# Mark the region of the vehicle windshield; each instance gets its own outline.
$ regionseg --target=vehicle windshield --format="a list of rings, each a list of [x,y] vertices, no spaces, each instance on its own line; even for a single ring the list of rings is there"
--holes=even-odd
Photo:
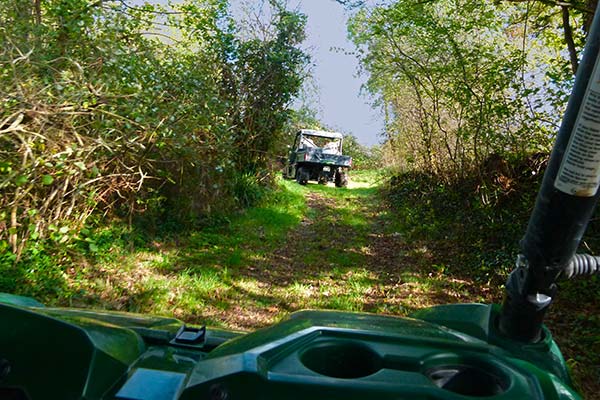
[[[340,139],[331,138],[319,136],[307,135],[302,135],[300,142],[300,148],[322,148],[324,153],[331,154],[341,154],[342,150],[342,140]]]

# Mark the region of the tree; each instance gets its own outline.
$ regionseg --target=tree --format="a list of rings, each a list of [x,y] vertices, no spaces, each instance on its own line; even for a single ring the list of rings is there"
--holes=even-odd
[[[227,0],[184,0],[168,8],[152,4],[134,5],[125,0],[62,0],[30,1],[9,0],[0,3],[0,175],[0,249],[10,248],[19,258],[29,241],[48,241],[59,247],[73,241],[92,214],[128,216],[130,222],[144,212],[148,221],[174,221],[173,225],[193,224],[208,214],[247,204],[246,200],[240,201],[238,182],[260,182],[254,177],[269,176],[269,163],[289,115],[288,105],[302,84],[302,68],[308,57],[297,46],[303,39],[304,17],[272,1],[275,11],[271,37],[243,38],[230,15]]]
[[[572,74],[575,75],[577,71],[579,62],[579,58],[583,49],[583,44],[589,32],[598,2],[597,0],[576,0],[563,2],[551,0],[535,0],[526,2],[526,18],[532,17],[533,26],[544,27],[549,21],[553,19],[553,15],[560,14],[563,38],[568,51]],[[514,3],[524,3],[526,0],[503,0]],[[575,26],[571,23],[573,18]]]
[[[236,51],[237,57],[231,68],[234,82],[232,95],[235,100],[232,125],[235,127],[238,158],[237,162],[243,172],[253,173],[265,168],[283,137],[284,129],[290,116],[288,109],[293,99],[299,92],[305,77],[304,70],[309,58],[298,46],[304,40],[306,19],[304,15],[286,10],[280,3],[272,1],[272,21],[264,39],[255,36],[245,40],[238,41]]]
[[[466,173],[492,153],[507,155],[521,154],[548,146],[553,119],[538,106],[550,89],[540,89],[534,75],[540,69],[535,63],[542,58],[543,51],[538,52],[523,48],[526,23],[522,19],[523,5],[462,0],[421,1],[401,0],[390,5],[359,11],[350,22],[349,30],[354,41],[361,49],[361,61],[369,76],[367,88],[380,99],[390,117],[388,123],[389,139],[411,166],[451,177]],[[528,37],[529,41],[539,48],[544,47],[541,39]]]

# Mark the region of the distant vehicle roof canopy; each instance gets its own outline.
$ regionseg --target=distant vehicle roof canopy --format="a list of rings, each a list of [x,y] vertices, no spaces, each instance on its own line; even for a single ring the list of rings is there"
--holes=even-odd
[[[305,129],[301,129],[299,133],[303,134],[304,135],[308,135],[321,137],[338,139],[342,139],[343,135],[340,133],[336,132],[332,132],[317,130]]]

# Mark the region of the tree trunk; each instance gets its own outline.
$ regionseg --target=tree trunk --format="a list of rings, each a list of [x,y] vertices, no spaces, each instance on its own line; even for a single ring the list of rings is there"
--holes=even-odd
[[[598,0],[588,0],[586,4],[586,8],[591,11],[587,14],[584,24],[584,29],[587,35],[589,32],[595,13],[596,7],[597,9]]]
[[[572,29],[570,23],[570,17],[569,8],[566,6],[561,6],[562,14],[564,36],[568,49],[571,66],[572,71],[574,76],[576,74],[578,67],[578,56],[576,47],[574,42]]]
[[[33,0],[34,13],[35,19],[35,23],[38,25],[40,25],[42,20],[41,17],[41,0]]]

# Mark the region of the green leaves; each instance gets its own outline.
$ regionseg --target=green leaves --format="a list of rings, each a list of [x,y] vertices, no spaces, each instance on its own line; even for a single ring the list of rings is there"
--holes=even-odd
[[[12,171],[12,167],[10,162],[0,162],[0,173],[8,173]]]
[[[15,181],[15,185],[18,187],[25,185],[28,181],[29,180],[27,176],[23,175],[20,175],[16,177]]]
[[[228,116],[231,125],[240,127],[234,131],[233,141],[235,161],[241,173],[260,174],[267,169],[282,141],[284,127],[290,116],[288,109],[293,98],[298,94],[304,79],[304,69],[308,61],[308,56],[298,47],[305,35],[306,17],[300,13],[287,11],[281,1],[272,1],[270,9],[266,14],[272,14],[271,23],[267,30],[260,25],[245,27],[243,33],[247,38],[239,38],[232,43],[233,56],[225,67],[226,77],[222,82],[227,99],[231,101]]]
[[[21,253],[33,242],[48,241],[50,247],[61,248],[72,245],[78,230],[90,216],[132,215],[159,225],[167,218],[175,225],[191,224],[213,214],[253,202],[272,179],[270,173],[291,102],[301,86],[307,57],[298,47],[304,36],[305,16],[285,9],[280,1],[272,1],[274,19],[267,23],[269,36],[256,31],[244,35],[229,13],[227,0],[183,0],[170,5],[135,5],[130,2],[99,2],[92,0],[51,0],[39,2],[41,9],[37,15],[32,2],[9,0],[0,3],[1,22],[0,39],[5,46],[0,54],[0,121],[17,121],[13,129],[0,135],[0,223],[11,227],[0,232],[0,242],[12,235],[11,250]],[[243,193],[245,187],[251,188],[252,193]],[[92,242],[88,250],[96,251]]]
[[[42,184],[47,186],[52,184],[54,182],[54,178],[50,175],[43,175],[42,180]]]
[[[560,113],[552,108],[561,103],[548,96],[561,87],[554,83],[546,84],[535,75],[539,73],[539,59],[548,51],[540,37],[530,36],[526,10],[523,5],[469,0],[424,2],[415,0],[403,0],[356,14],[350,21],[349,30],[351,38],[361,49],[361,61],[369,76],[367,89],[380,100],[388,114],[388,149],[401,168],[417,168],[457,179],[491,154],[523,154],[548,147],[548,131]],[[533,110],[533,103],[541,104]]]

